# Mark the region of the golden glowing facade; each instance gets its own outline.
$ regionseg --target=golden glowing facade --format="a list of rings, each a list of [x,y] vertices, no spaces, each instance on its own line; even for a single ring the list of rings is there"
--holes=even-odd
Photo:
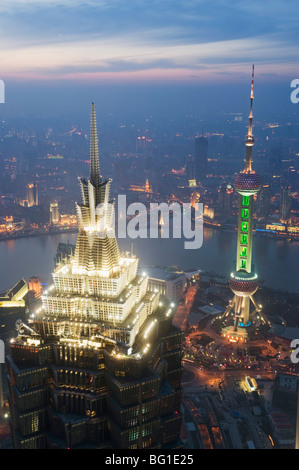
[[[5,293],[0,296],[0,308],[4,307],[8,308],[17,307],[25,307],[26,303],[25,301],[25,297],[28,292],[28,285],[26,281],[22,278],[21,280]]]
[[[131,190],[129,191],[134,191],[147,193],[151,193],[153,192],[148,180],[147,178],[145,185],[131,185],[129,189]]]
[[[50,224],[54,225],[58,225],[59,223],[60,218],[59,213],[59,207],[57,202],[54,202],[50,204]]]
[[[91,130],[91,173],[89,182],[80,178],[80,183],[83,203],[76,205],[79,230],[75,252],[69,263],[59,263],[53,274],[53,283],[43,296],[43,302],[42,315],[52,322],[54,316],[59,324],[59,331],[70,328],[69,323],[74,321],[74,317],[80,322],[88,322],[88,328],[92,336],[96,336],[95,329],[102,335],[113,341],[121,341],[127,351],[132,348],[136,336],[147,317],[157,308],[159,300],[158,293],[149,293],[147,288],[148,278],[144,276],[137,276],[138,260],[134,257],[127,257],[121,256],[114,231],[113,224],[114,201],[110,201],[109,196],[111,180],[102,181],[99,171],[96,128],[94,107],[92,107]],[[92,325],[93,321],[98,323]]]

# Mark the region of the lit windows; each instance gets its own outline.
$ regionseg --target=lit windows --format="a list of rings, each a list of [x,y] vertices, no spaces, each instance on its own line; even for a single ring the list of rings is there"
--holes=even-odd
[[[241,212],[242,219],[248,219],[249,217],[249,210],[247,208],[243,208]]]
[[[240,262],[240,267],[241,269],[245,269],[246,271],[247,267],[247,260],[245,259],[241,259]]]
[[[248,235],[245,234],[241,234],[240,244],[241,243],[243,245],[247,245],[248,241]]]
[[[247,257],[247,247],[242,247],[241,249],[240,256],[243,257]]]
[[[249,206],[249,196],[243,196],[242,199],[242,205],[245,206]]]
[[[248,232],[248,222],[242,221],[241,224],[241,231],[244,232]]]

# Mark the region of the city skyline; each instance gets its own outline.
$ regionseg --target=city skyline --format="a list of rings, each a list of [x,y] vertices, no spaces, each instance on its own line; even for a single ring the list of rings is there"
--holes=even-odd
[[[299,105],[294,98],[298,80],[297,37],[298,11],[295,2],[226,0],[131,0],[12,0],[0,5],[1,72],[0,77],[0,344],[5,346],[5,363],[0,359],[0,448],[56,449],[95,448],[114,452],[119,449],[152,449],[171,464],[170,448],[197,458],[197,449],[292,449],[299,434],[299,367],[293,346],[299,336],[299,293],[297,280],[299,245]]]
[[[274,346],[269,344],[267,338],[263,338],[260,331],[258,331],[257,343],[252,342],[253,337],[250,337],[250,345],[260,349],[262,353],[262,359],[259,358],[259,352],[256,357],[249,356],[245,349],[241,347],[241,352],[239,352],[235,360],[235,351],[227,357],[222,357],[226,354],[225,352],[229,346],[227,344],[225,339],[221,341],[220,350],[218,347],[217,338],[219,342],[219,338],[217,335],[217,317],[215,318],[216,322],[215,326],[213,322],[209,323],[208,328],[203,332],[203,336],[200,341],[202,341],[205,345],[205,337],[209,335],[216,340],[214,344],[214,340],[211,344],[206,344],[205,347],[195,354],[195,346],[193,345],[197,343],[196,336],[199,333],[194,332],[192,321],[194,322],[194,316],[198,315],[197,310],[202,310],[206,312],[213,311],[218,313],[221,309],[227,294],[222,293],[219,298],[214,289],[222,291],[225,281],[224,279],[219,279],[210,273],[206,273],[199,270],[198,271],[193,278],[192,273],[188,281],[188,286],[186,294],[186,301],[189,299],[190,290],[195,288],[195,304],[192,306],[184,302],[180,302],[178,306],[177,321],[182,310],[184,315],[186,313],[186,309],[192,308],[193,311],[187,310],[190,314],[190,318],[188,318],[187,329],[184,323],[182,325],[182,329],[185,334],[185,342],[184,347],[186,360],[188,367],[188,362],[197,360],[201,361],[199,363],[203,365],[204,371],[201,378],[202,383],[207,383],[211,391],[214,385],[211,386],[211,382],[214,381],[214,384],[218,383],[217,387],[220,397],[222,397],[221,392],[221,384],[223,383],[220,378],[223,373],[223,367],[228,367],[228,371],[232,368],[232,371],[238,373],[237,377],[242,377],[242,385],[244,393],[250,393],[247,399],[249,403],[252,398],[251,393],[257,389],[257,382],[253,380],[253,376],[258,379],[257,376],[267,379],[267,364],[269,363],[268,367],[271,367],[271,360],[276,361],[276,357],[278,353]],[[226,434],[223,426],[219,421],[217,413],[217,408],[219,405],[215,399],[211,398],[213,392],[207,391],[203,394],[200,388],[204,385],[198,385],[198,382],[194,382],[194,390],[197,390],[197,399],[194,395],[192,391],[190,396],[187,391],[187,398],[183,399],[182,406],[184,421],[184,425],[188,430],[188,419],[192,419],[192,422],[199,422],[199,435],[201,436],[202,442],[200,443],[193,437],[189,434],[184,437],[184,431],[181,431],[185,445],[185,449],[190,447],[193,448],[212,448],[231,448],[230,445],[234,448],[246,448],[255,444],[258,448],[271,448],[272,430],[269,435],[271,439],[263,434],[260,435],[255,429],[259,429],[260,424],[257,426],[258,419],[249,415],[249,411],[245,413],[248,421],[248,433],[250,429],[250,436],[253,436],[251,440],[244,441],[244,436],[241,443],[241,437],[237,438],[233,432],[232,433],[230,438],[233,441],[230,441]],[[96,189],[94,185],[81,178],[81,190],[83,199],[83,203],[78,211],[79,219],[84,220],[83,224],[89,231],[89,219],[95,212],[91,205],[87,204],[87,200],[96,201],[97,198],[95,197]],[[91,156],[90,160],[84,163],[91,166],[91,179],[98,183],[95,185],[99,185],[100,193],[104,194],[103,188],[110,184],[110,181],[105,181],[105,183],[98,181],[99,168],[98,163],[98,153],[95,146],[96,132],[95,117],[93,112],[92,115],[92,129],[91,136],[89,140],[91,151]],[[48,288],[44,287],[44,295],[45,302],[51,316],[51,311],[55,316],[58,312],[63,318],[64,313],[62,305],[56,307],[62,299],[69,296],[66,291],[62,296],[58,295],[52,287]],[[59,164],[61,168],[67,168],[68,162],[73,160],[64,159],[62,155],[49,154],[44,157],[39,156],[36,161],[39,169],[41,163],[48,165],[50,169],[54,163],[55,170],[59,170]],[[68,410],[68,413],[77,410],[77,405],[72,397],[69,399],[72,395],[61,393],[60,389],[61,383],[60,383],[57,390],[58,402],[63,414],[66,412],[62,410]],[[14,356],[18,362],[23,355],[24,352],[22,343],[26,334],[26,326],[24,327],[22,323],[17,323],[19,330],[19,336],[16,341],[16,348],[12,346]],[[89,241],[83,239],[81,234],[78,238],[79,248],[78,253],[79,259],[85,252],[87,255],[87,266],[89,265],[92,255],[93,250],[86,250],[86,247],[90,242],[94,234],[90,232],[88,236]],[[279,429],[279,419],[283,419],[285,424],[287,427],[287,431],[292,437],[293,433],[293,426],[291,422],[286,420],[288,415],[281,412],[278,418],[274,411],[271,415],[271,423]],[[24,440],[21,439],[20,444],[16,443],[18,441],[14,436],[15,445],[22,445],[31,447],[35,446],[34,439],[28,437],[28,433],[31,430],[21,423],[21,429],[24,434]],[[59,269],[58,278],[61,274],[61,281],[66,282],[63,286],[62,290],[66,289],[71,294],[73,287],[70,283],[69,273],[64,271],[64,267],[62,265]],[[16,177],[14,170],[18,175],[18,169],[17,167],[18,159],[12,159],[14,160],[7,159],[7,167],[5,168],[6,174]],[[284,354],[282,354],[282,365],[280,370],[284,371],[283,367],[287,367],[291,372],[292,368],[289,364],[288,366],[287,345],[286,341],[280,351]],[[84,300],[83,304],[76,304],[75,311],[71,312],[71,306],[66,307],[71,315],[77,312],[84,315],[87,311],[85,313],[86,295],[84,290],[84,295],[81,301]],[[87,439],[87,445],[93,445],[97,440],[95,436],[88,435],[84,433],[84,425],[76,437],[82,436],[82,443]],[[144,148],[141,146],[138,150],[137,154],[139,159],[142,161],[146,161],[146,155],[148,158],[150,154],[147,153],[148,148]],[[168,185],[163,185],[164,178],[168,179],[168,171],[171,174],[176,175],[176,169],[174,173],[170,166],[168,170],[163,174],[160,183],[160,192],[162,188],[166,189]],[[70,445],[70,447],[80,445],[77,438],[71,439],[66,432],[66,439],[63,440],[68,444],[61,444],[64,445]],[[199,187],[202,195],[207,194],[206,190],[210,187],[209,178],[207,180],[203,180]],[[149,185],[145,184],[143,193],[141,190],[141,197],[147,198],[148,196],[155,197],[160,193],[146,191]],[[113,431],[116,446],[122,446],[126,447],[128,445],[128,441],[122,441],[117,436],[117,432]],[[175,270],[176,266],[172,266],[172,272],[170,269],[169,273],[171,273],[175,276],[176,282],[180,280],[180,274],[184,276],[188,273],[180,273],[179,269]],[[243,375],[243,371],[245,372],[248,362],[249,360],[250,368],[258,367],[258,371],[253,374],[250,371],[250,377]],[[217,380],[215,380],[214,370],[211,375],[209,371],[212,364],[217,364],[219,374]],[[255,398],[257,410],[258,409],[264,410],[264,406],[259,394]],[[198,412],[196,405],[197,402],[200,406],[202,403],[202,409],[209,415],[209,420],[203,418],[203,414]],[[227,372],[225,380],[226,385],[229,389],[233,389],[234,386],[230,380],[231,375]],[[131,444],[142,447],[143,446],[151,445],[150,441],[136,441]],[[273,170],[271,164],[267,173],[272,176],[274,182],[273,184],[276,188],[277,192],[277,183],[275,183],[276,173],[273,177]],[[185,189],[186,193],[185,196],[186,198],[188,193],[192,198],[193,194],[194,188],[190,188],[186,185]],[[13,299],[9,300],[9,291],[1,300],[8,303],[8,309]],[[207,163],[209,170],[208,175],[213,174],[211,163],[213,166],[213,159],[209,159]],[[269,378],[273,379],[274,374],[273,369],[277,365],[279,368],[279,361],[273,363]],[[12,416],[22,416],[25,420],[25,415],[23,416],[21,409],[18,409],[12,413]],[[240,159],[240,155],[236,155],[235,160],[232,160],[231,164],[233,168]],[[174,293],[179,293],[178,285],[173,282],[172,291]],[[289,168],[288,166],[289,162],[287,162],[287,166],[285,168],[281,168],[281,175],[285,175]],[[226,406],[230,406],[229,401],[230,392],[226,390]],[[45,445],[40,437],[37,437],[36,446]],[[183,182],[186,174],[178,169],[177,173],[182,179]],[[207,293],[210,290],[216,294],[213,298],[213,302],[211,304],[211,299]],[[228,205],[227,211],[227,216],[232,215],[233,207]],[[32,318],[30,321],[30,328],[32,327],[35,321],[39,322],[38,318]],[[280,399],[279,390],[276,391],[276,403],[280,403]],[[33,421],[36,414],[34,410],[30,415],[29,424],[29,428],[31,425],[30,423],[31,417]],[[163,281],[159,280],[157,284],[157,279],[153,279],[154,285],[159,285],[163,285]],[[122,180],[126,180],[124,171],[122,178],[118,177],[117,183],[120,184]],[[238,409],[244,413],[242,403],[237,401],[238,405]],[[21,348],[22,356],[19,356],[18,345],[19,340],[21,343]],[[70,327],[74,329],[75,336],[77,335],[79,330],[76,330],[76,323]],[[180,191],[179,179],[176,184],[176,188],[175,192]],[[190,368],[185,366],[184,369],[188,379],[188,370],[190,374]],[[75,381],[70,385],[73,387],[79,387],[79,383]],[[69,388],[68,378],[69,377],[65,376],[65,385]],[[175,251],[175,258],[172,252],[173,261],[177,260],[178,253]],[[278,158],[274,170],[278,164],[282,165],[282,161]],[[47,414],[40,414],[41,423]],[[40,319],[42,325],[44,320],[44,313],[42,313]],[[284,443],[284,436],[279,436],[280,442]],[[10,363],[17,374],[19,373],[13,364]],[[296,171],[293,180],[296,187]],[[107,436],[105,427],[103,431],[103,436]],[[271,300],[266,306],[271,309]],[[248,385],[245,384],[251,384],[252,388],[248,391]],[[205,201],[210,204],[210,201],[215,200],[215,195],[213,199]],[[211,433],[211,439],[204,438]],[[288,445],[292,445],[292,439],[289,439]],[[296,220],[296,210],[292,215]],[[44,192],[44,188],[40,189],[39,194]],[[202,306],[201,302],[207,302],[207,305]],[[209,288],[207,290],[205,286],[208,281]],[[29,361],[33,360],[33,356],[27,358]],[[174,189],[171,182],[169,188]],[[121,139],[121,145],[126,143]],[[75,276],[82,274],[74,272]],[[59,290],[62,285],[59,280]],[[202,333],[198,324],[198,331]],[[268,354],[272,359],[268,361]],[[265,411],[258,411],[258,413],[265,413]],[[31,305],[31,312],[34,312],[34,310]],[[34,424],[34,429],[37,430],[37,426]],[[135,147],[136,143],[134,138],[133,142]],[[212,183],[212,193],[214,185],[216,184]],[[264,424],[263,423],[263,429],[267,429]],[[129,431],[127,436],[131,435],[130,440],[132,436]],[[133,151],[134,159],[137,158]],[[282,203],[281,196],[278,200]],[[110,300],[109,307],[113,304]],[[190,390],[189,386],[187,384],[187,390]],[[249,126],[249,135],[250,133],[251,126]],[[50,139],[49,144],[53,147]],[[49,176],[53,175],[50,170]],[[133,195],[135,195],[136,191],[133,191]],[[12,290],[17,290],[15,286]],[[265,295],[265,291],[263,289],[263,295]],[[241,367],[241,372],[237,369]],[[259,373],[261,367],[263,371]],[[229,418],[225,418],[229,423]],[[114,323],[113,330],[115,330],[115,325]],[[55,133],[53,136],[55,142]],[[144,169],[146,175],[146,166]],[[72,172],[72,178],[75,176]],[[145,273],[141,276],[147,276]],[[113,283],[115,279],[113,274]],[[292,377],[293,382],[296,380]],[[235,119],[233,115],[231,119]],[[220,176],[221,180],[224,176]],[[4,200],[6,200],[6,196],[4,196]],[[208,215],[212,215],[210,211]],[[153,250],[152,246],[149,250]],[[181,297],[177,297],[178,301]],[[34,298],[34,302],[38,300]],[[19,313],[15,313],[15,315],[19,315]],[[54,316],[54,318],[54,324],[56,321]],[[126,422],[122,423],[126,426]],[[102,258],[97,258],[101,261]],[[193,282],[197,283],[194,286]],[[100,300],[103,304],[103,299]],[[191,335],[187,336],[188,332]],[[90,438],[93,442],[93,444],[91,443]],[[165,158],[168,160],[169,156]],[[274,296],[279,295],[275,293]],[[81,309],[83,305],[83,312]],[[91,411],[94,413],[95,409]],[[248,95],[248,89],[247,91],[247,97]],[[193,140],[193,146],[195,143]],[[156,186],[154,188],[156,192]],[[11,221],[8,221],[11,225]],[[251,162],[251,157],[249,159]],[[40,203],[38,199],[38,204]],[[32,350],[32,345],[30,347]],[[61,267],[62,271],[60,272]],[[121,171],[119,173],[120,176]],[[153,181],[155,183],[154,178]],[[29,415],[26,418],[27,419]]]

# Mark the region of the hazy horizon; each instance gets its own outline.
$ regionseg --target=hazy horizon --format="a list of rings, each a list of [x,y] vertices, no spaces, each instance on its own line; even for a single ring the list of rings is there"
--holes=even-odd
[[[249,114],[250,80],[250,68],[247,79],[241,83],[196,84],[192,85],[182,84],[115,84],[109,85],[100,83],[96,84],[75,84],[71,82],[41,83],[16,83],[9,81],[5,82],[5,103],[0,105],[0,113],[1,119],[25,118],[31,117],[40,118],[59,118],[84,123],[89,116],[91,102],[95,102],[99,122],[111,115],[120,120],[131,120],[148,115],[153,117],[178,119],[183,118],[187,115],[193,115],[208,122],[212,116],[233,113],[243,113],[243,120]],[[257,71],[255,83],[255,96],[254,107],[255,123],[264,120],[273,121],[290,117],[297,120],[299,104],[292,103],[290,99],[291,90],[289,82],[278,84],[268,83],[260,83]]]

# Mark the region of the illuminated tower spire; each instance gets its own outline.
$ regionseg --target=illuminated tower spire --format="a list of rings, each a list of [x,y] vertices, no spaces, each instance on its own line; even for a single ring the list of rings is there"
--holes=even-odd
[[[99,164],[98,141],[97,137],[96,118],[94,103],[92,103],[91,116],[90,144],[90,181],[95,187],[99,187],[101,180],[100,169]]]
[[[84,178],[79,178],[82,197],[82,204],[76,203],[79,231],[73,262],[73,272],[80,273],[93,273],[104,272],[107,276],[113,271],[120,269],[119,265],[120,257],[118,245],[115,235],[113,222],[114,218],[114,201],[109,199],[111,179],[102,180],[99,169],[99,159],[97,135],[95,109],[92,102],[91,117],[90,146],[90,178],[87,182]]]
[[[253,132],[253,112],[252,114],[253,106],[253,101],[254,97],[253,93],[254,81],[254,64],[252,67],[251,94],[250,97],[250,109],[249,120],[248,131],[247,136],[245,141],[246,149],[246,163],[245,170],[252,170],[252,151],[254,143]]]
[[[259,176],[252,168],[252,154],[254,142],[253,133],[253,112],[252,114],[253,102],[254,68],[253,65],[252,72],[250,103],[250,109],[248,131],[245,141],[246,151],[245,168],[237,176],[235,180],[235,188],[239,195],[238,235],[237,236],[237,253],[235,271],[231,273],[230,288],[235,295],[224,313],[224,319],[233,311],[234,319],[233,333],[237,339],[245,337],[244,328],[251,324],[250,318],[260,313],[262,322],[266,321],[261,313],[261,307],[256,302],[253,296],[258,289],[257,274],[254,273],[254,268],[252,264],[252,241],[253,219],[253,197],[259,190],[261,186],[261,181]],[[225,328],[225,333],[230,332],[230,328]],[[251,302],[255,306],[251,312]]]

